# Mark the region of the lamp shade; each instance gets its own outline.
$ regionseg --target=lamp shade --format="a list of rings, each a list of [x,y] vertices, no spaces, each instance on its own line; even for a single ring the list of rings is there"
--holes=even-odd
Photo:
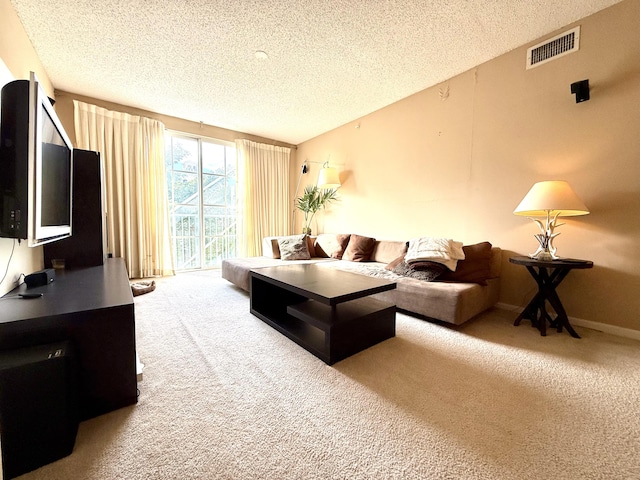
[[[337,169],[328,166],[324,166],[319,173],[317,186],[321,189],[326,189],[339,188],[341,185]]]
[[[528,216],[546,216],[550,213],[559,216],[576,216],[589,214],[589,210],[580,198],[576,194],[567,182],[559,181],[546,181],[535,183],[533,186],[513,212],[515,215]]]

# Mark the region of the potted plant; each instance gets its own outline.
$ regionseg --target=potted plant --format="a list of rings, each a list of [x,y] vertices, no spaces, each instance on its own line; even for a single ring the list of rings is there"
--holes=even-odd
[[[338,198],[336,189],[321,189],[317,187],[317,185],[306,186],[302,196],[296,199],[296,207],[304,212],[304,224],[303,233],[310,235],[311,233],[311,223],[315,215],[319,210],[323,209]]]

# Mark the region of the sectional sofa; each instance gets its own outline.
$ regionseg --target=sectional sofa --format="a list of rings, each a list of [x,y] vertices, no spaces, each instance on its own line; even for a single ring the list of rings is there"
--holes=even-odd
[[[459,325],[495,305],[499,299],[501,259],[501,249],[486,242],[464,246],[465,259],[458,261],[455,273],[447,270],[430,281],[425,280],[424,271],[414,272],[398,269],[398,265],[407,264],[403,262],[409,241],[377,240],[356,235],[324,234],[315,237],[306,237],[306,243],[309,259],[283,259],[279,247],[285,237],[267,237],[263,239],[263,256],[227,259],[222,262],[222,277],[245,291],[249,292],[249,273],[251,269],[296,263],[315,263],[324,268],[334,268],[355,273],[388,279],[396,282],[398,288],[373,296],[381,300],[395,304],[400,310],[437,320]],[[352,245],[367,243],[364,253]],[[284,258],[298,258],[289,256]]]

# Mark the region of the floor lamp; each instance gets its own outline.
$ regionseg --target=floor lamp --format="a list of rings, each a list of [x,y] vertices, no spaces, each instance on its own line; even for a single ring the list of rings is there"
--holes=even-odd
[[[302,176],[308,172],[307,160],[305,160],[301,168],[299,176],[295,193],[293,199],[292,221],[291,222],[291,235],[295,234],[294,230],[295,226],[296,201],[299,188],[301,182]]]

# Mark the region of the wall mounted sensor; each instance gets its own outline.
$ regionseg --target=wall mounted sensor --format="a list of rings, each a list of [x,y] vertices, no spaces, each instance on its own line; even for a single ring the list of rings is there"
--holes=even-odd
[[[590,99],[589,83],[588,79],[580,81],[571,84],[571,93],[576,95],[576,103],[580,103],[586,101]]]

